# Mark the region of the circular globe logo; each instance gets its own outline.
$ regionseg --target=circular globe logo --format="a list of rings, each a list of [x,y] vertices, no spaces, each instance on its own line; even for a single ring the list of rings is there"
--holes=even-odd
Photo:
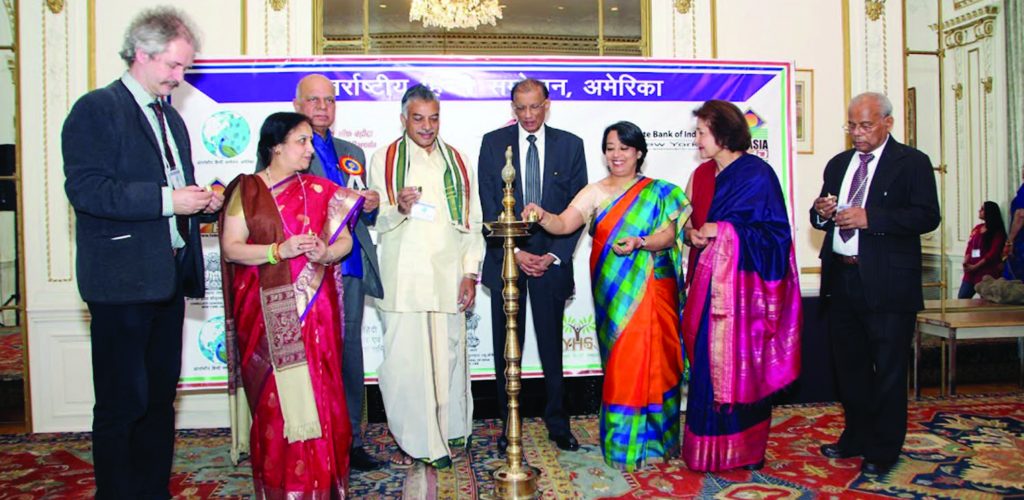
[[[207,118],[203,124],[201,132],[202,142],[205,147],[211,154],[223,158],[232,158],[243,152],[250,142],[250,127],[246,120],[236,112],[230,111],[219,111]]]
[[[225,320],[224,316],[216,316],[207,320],[200,329],[197,342],[200,351],[203,356],[211,362],[226,364],[227,360],[225,331]]]

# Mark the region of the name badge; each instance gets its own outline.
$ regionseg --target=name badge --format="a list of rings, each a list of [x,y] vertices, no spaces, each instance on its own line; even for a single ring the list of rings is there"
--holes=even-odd
[[[971,258],[979,258],[981,257],[981,253],[980,249],[972,249],[971,254]]]
[[[185,187],[186,183],[183,172],[180,168],[173,169],[175,170],[170,170],[168,175],[170,186],[171,184],[172,189],[179,189]]]
[[[410,218],[431,222],[435,220],[437,210],[435,206],[427,203],[420,202],[416,202],[412,207],[410,211]]]

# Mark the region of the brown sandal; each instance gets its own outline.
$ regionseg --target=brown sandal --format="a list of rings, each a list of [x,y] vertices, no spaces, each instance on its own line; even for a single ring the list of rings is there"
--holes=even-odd
[[[413,466],[414,462],[413,458],[400,449],[391,454],[389,458],[390,468],[402,470],[411,468]]]

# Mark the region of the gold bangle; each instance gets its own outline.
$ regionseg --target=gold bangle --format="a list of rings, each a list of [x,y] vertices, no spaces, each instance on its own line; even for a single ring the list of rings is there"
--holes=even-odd
[[[273,254],[275,258],[275,260],[279,262],[284,260],[280,252],[280,246],[275,242],[272,246],[273,250]]]

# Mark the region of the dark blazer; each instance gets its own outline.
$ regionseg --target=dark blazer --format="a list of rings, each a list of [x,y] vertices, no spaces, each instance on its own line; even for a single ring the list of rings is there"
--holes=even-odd
[[[359,242],[361,249],[363,268],[362,288],[365,294],[375,298],[383,298],[383,290],[380,278],[379,265],[376,246],[373,241],[369,232],[369,227],[375,223],[375,214],[360,213],[355,229],[354,236]],[[363,167],[363,172],[361,176],[364,185],[368,185],[366,181],[367,167],[364,151],[356,144],[334,137],[333,144],[339,160],[345,156],[350,156],[357,160]],[[310,165],[306,172],[322,178],[327,178],[318,154],[314,153]],[[267,167],[257,158],[256,173]]]
[[[549,212],[557,214],[565,210],[572,199],[587,183],[587,171],[582,140],[574,134],[545,125],[545,144],[541,207]],[[479,188],[483,220],[495,221],[504,209],[501,203],[504,185],[500,172],[505,163],[505,152],[508,145],[513,147],[513,164],[516,170],[516,178],[514,182],[515,214],[518,219],[524,207],[522,188],[522,171],[519,161],[518,123],[488,133],[483,137],[478,162]],[[554,282],[556,299],[569,299],[574,287],[572,256],[583,228],[569,235],[555,236],[537,228],[530,237],[518,239],[517,244],[518,249],[540,255],[552,253],[560,259],[561,265],[549,268],[548,273],[558,277]],[[487,244],[483,267],[482,284],[493,291],[500,291],[503,286],[501,271],[503,250],[501,238],[486,238]]]
[[[161,152],[162,147],[145,116],[129,91],[119,79],[105,87],[89,92],[76,102],[64,123],[62,137],[66,193],[76,215],[77,269],[79,291],[86,302],[109,303],[137,303],[163,301],[171,298],[176,292],[176,264],[171,245],[169,219],[162,215],[161,188],[167,185]],[[192,216],[184,254],[179,256],[183,291],[187,297],[202,297],[205,291],[204,272],[199,230],[199,216]],[[195,184],[190,142],[185,123],[174,108],[166,105],[165,114],[169,130],[177,146],[182,168],[187,184]]]
[[[869,308],[878,312],[915,312],[923,309],[921,278],[921,249],[920,236],[937,228],[941,219],[933,170],[929,157],[920,151],[897,142],[890,136],[872,178],[865,206],[869,227],[860,230],[858,250],[859,268]],[[825,231],[826,235],[820,254],[822,265],[821,294],[824,299],[830,296],[829,282],[835,269],[832,249],[835,223],[831,220],[820,222],[812,205],[809,216],[812,226]],[[855,150],[848,150],[833,157],[825,167],[823,187],[819,196],[838,195],[844,177]]]

